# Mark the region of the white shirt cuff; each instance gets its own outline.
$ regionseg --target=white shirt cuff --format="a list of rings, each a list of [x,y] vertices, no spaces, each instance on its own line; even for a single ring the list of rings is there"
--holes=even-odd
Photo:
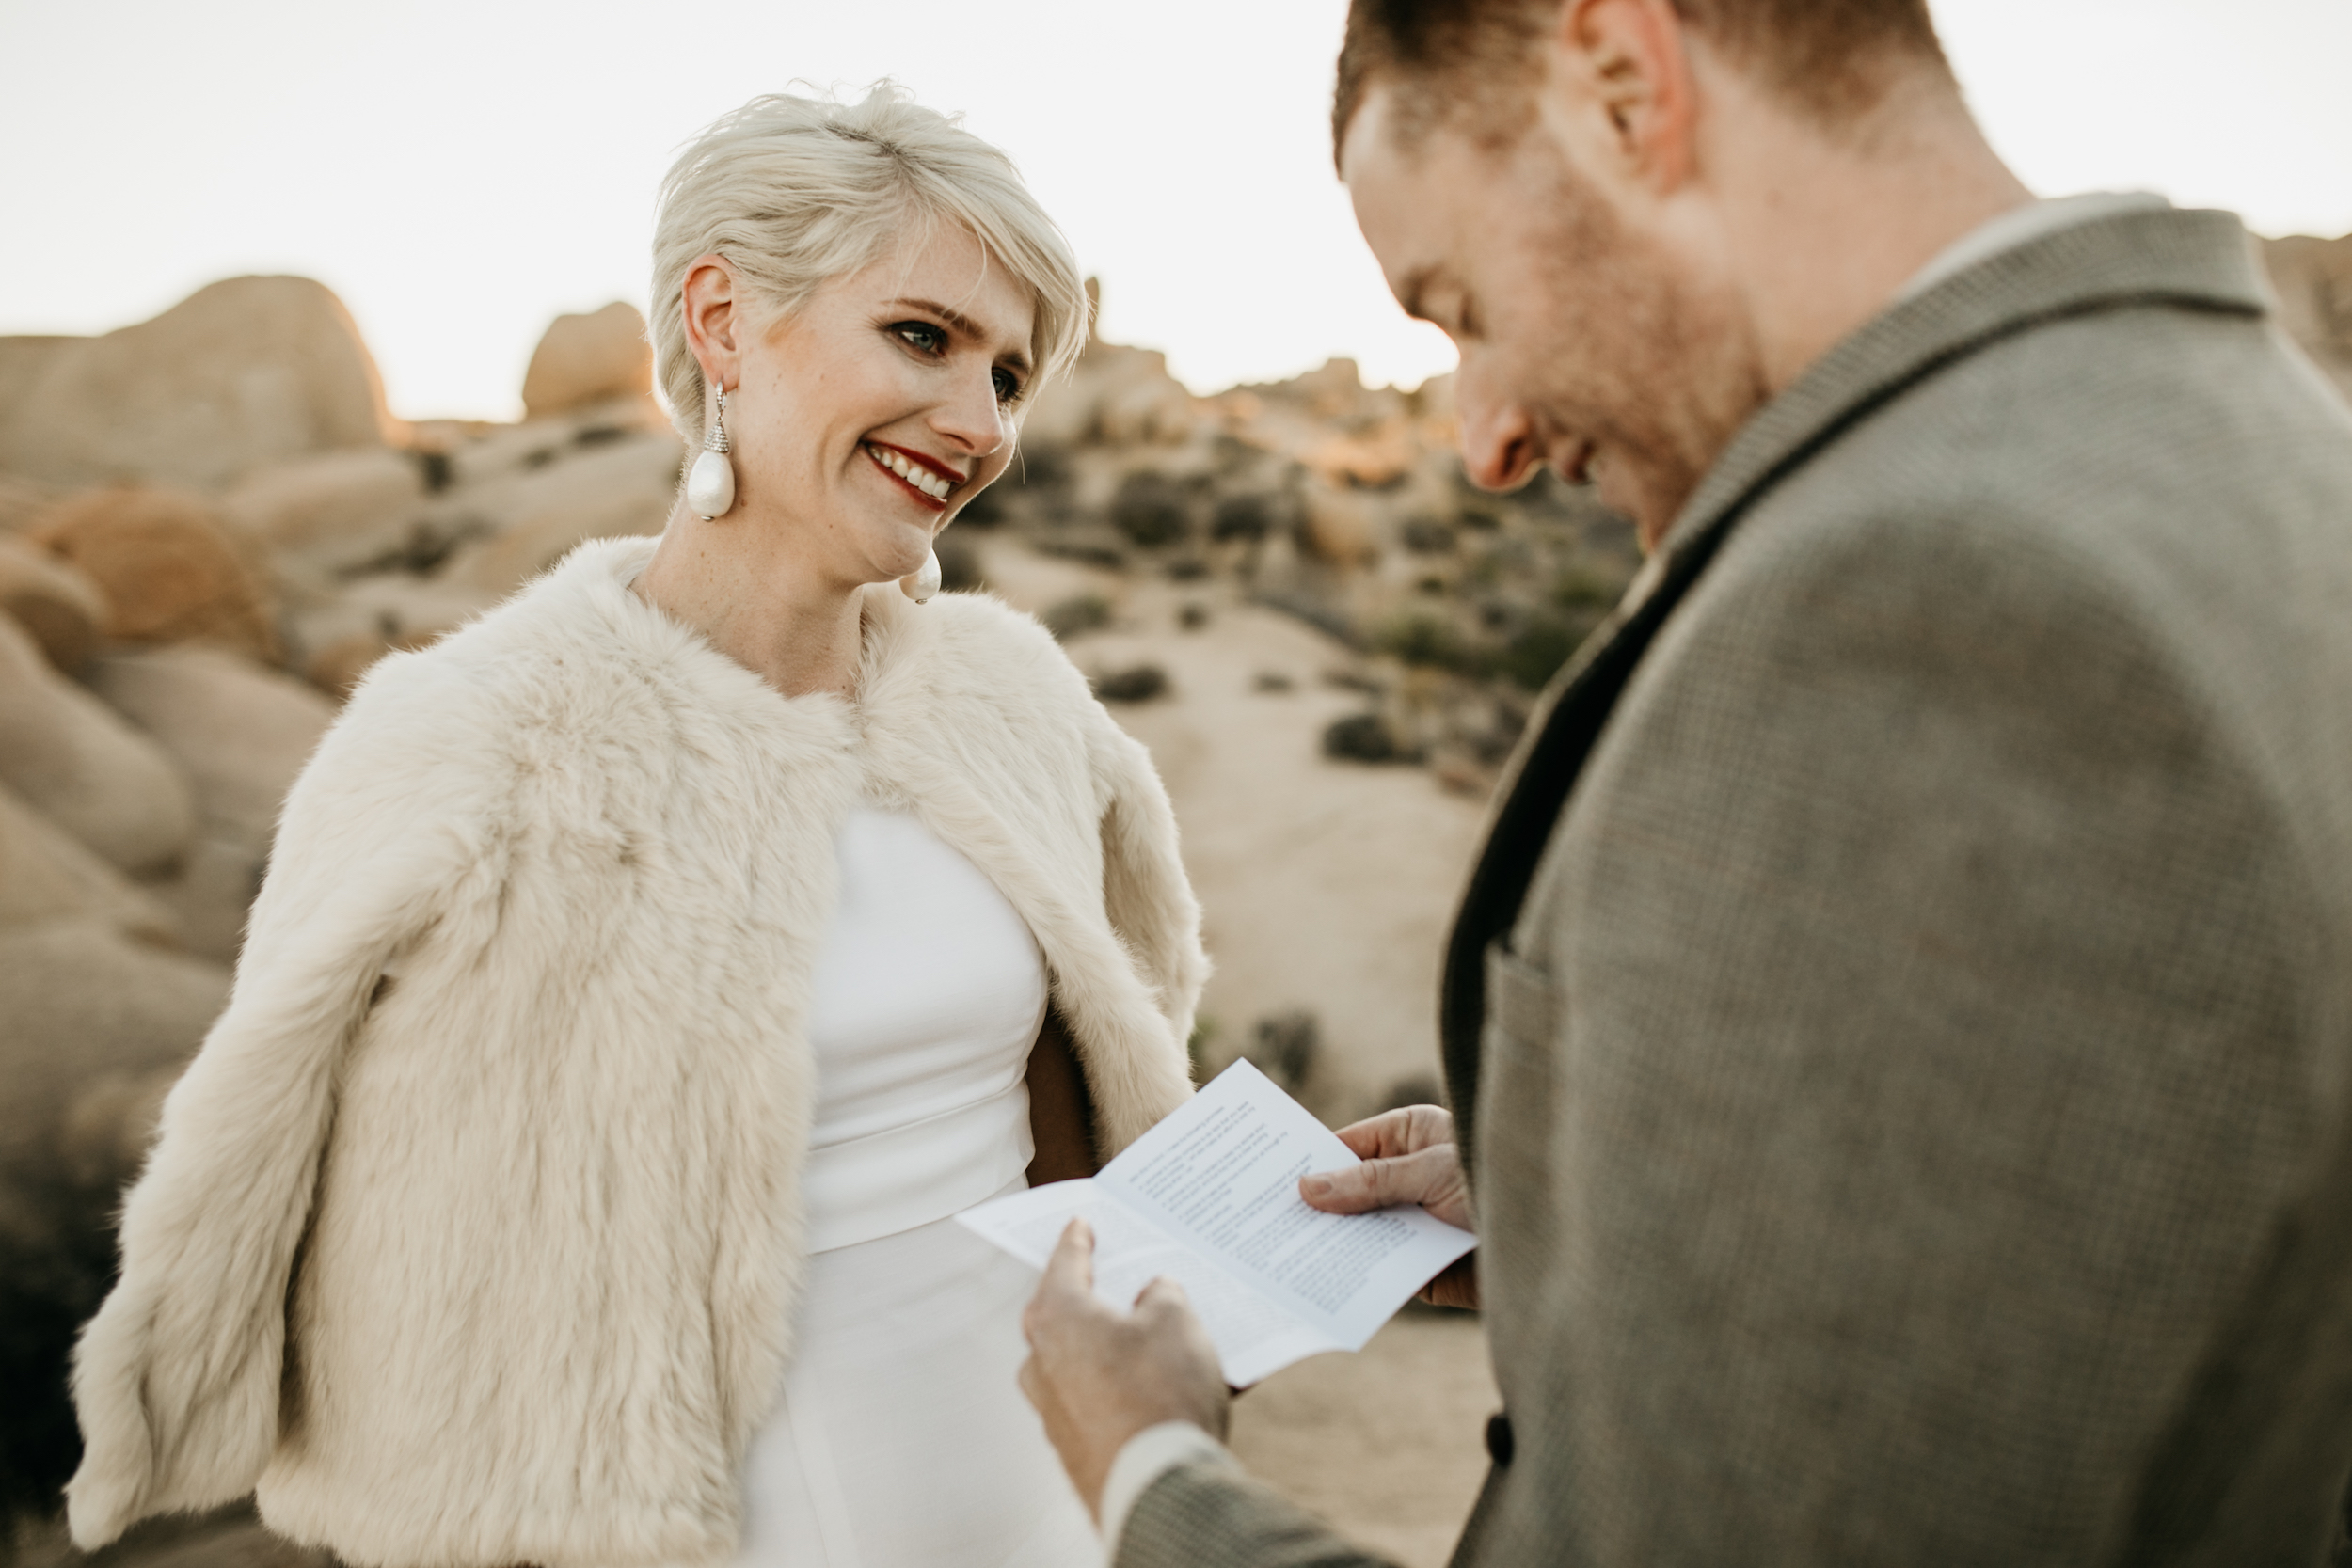
[[[1201,1459],[1238,1470],[1240,1465],[1226,1449],[1199,1425],[1186,1421],[1168,1421],[1150,1427],[1131,1437],[1119,1452],[1106,1478],[1101,1500],[1100,1524],[1106,1562],[1116,1558],[1120,1531],[1136,1502],[1164,1473],[1181,1464]]]

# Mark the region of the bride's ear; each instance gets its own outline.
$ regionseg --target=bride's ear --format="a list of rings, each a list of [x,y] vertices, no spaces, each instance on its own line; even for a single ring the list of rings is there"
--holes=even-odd
[[[741,340],[749,325],[737,278],[726,258],[711,252],[691,263],[682,286],[683,322],[690,348],[698,361],[706,386],[734,388],[740,383]]]

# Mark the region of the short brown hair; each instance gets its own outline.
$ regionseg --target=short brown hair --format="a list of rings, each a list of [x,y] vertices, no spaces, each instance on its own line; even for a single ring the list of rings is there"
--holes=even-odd
[[[1401,129],[1407,137],[1433,123],[1465,118],[1494,131],[1524,119],[1524,107],[1508,89],[1534,73],[1537,42],[1565,0],[1352,0],[1338,66],[1333,113],[1334,156],[1374,81],[1385,78],[1404,88]],[[1670,0],[1677,13],[1780,96],[1827,125],[1842,124],[1876,104],[1889,83],[1889,63],[1925,63],[1949,74],[1925,0]]]

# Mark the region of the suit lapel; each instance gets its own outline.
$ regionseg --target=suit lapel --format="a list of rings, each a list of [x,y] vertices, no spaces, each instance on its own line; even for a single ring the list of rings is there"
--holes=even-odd
[[[1472,1170],[1487,949],[1514,925],[1549,838],[1587,759],[1651,642],[1741,517],[1783,479],[1913,386],[1994,343],[2052,322],[2104,310],[2151,306],[2260,316],[2267,301],[2239,221],[2225,212],[2139,211],[2071,227],[1986,260],[1875,318],[1840,343],[1747,422],[1709,471],[1623,603],[1549,687],[1498,790],[1498,802],[1447,944],[1439,1010],[1440,1046],[1466,1169]]]

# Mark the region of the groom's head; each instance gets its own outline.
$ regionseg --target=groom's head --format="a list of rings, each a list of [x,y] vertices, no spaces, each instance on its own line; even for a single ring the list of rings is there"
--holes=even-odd
[[[1844,259],[1820,257],[1818,281],[1782,276],[1805,264],[1805,225],[1819,226],[1825,188],[1845,182],[1849,208],[1871,198],[1864,171],[1935,157],[1939,135],[1974,138],[1922,0],[1353,0],[1333,104],[1336,155],[1364,232],[1403,304],[1449,331],[1463,356],[1456,391],[1466,460],[1479,483],[1507,488],[1548,461],[1571,477],[1591,465],[1611,502],[1632,513],[1654,540],[1740,424],[1788,375],[1787,358],[1802,349],[1805,292],[1839,291]],[[1889,233],[1907,232],[1902,211],[1888,212]]]

